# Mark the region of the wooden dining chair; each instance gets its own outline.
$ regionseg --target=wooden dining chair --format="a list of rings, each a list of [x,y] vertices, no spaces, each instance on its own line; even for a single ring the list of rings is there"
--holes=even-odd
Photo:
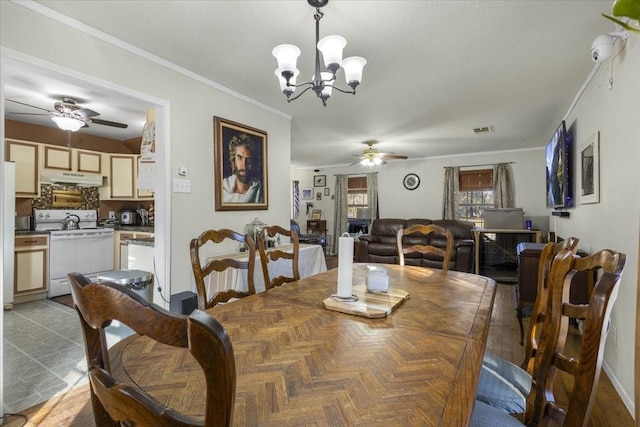
[[[529,364],[532,368],[532,388],[526,399],[526,410],[524,414],[524,422],[528,425],[546,425],[551,421],[561,426],[587,426],[598,383],[610,317],[618,293],[621,276],[626,262],[626,254],[608,250],[604,250],[583,258],[572,257],[572,267],[561,281],[554,273],[555,263],[552,268],[548,300],[537,350]],[[477,401],[474,411],[472,425],[481,426],[507,426],[514,425],[515,418],[504,411],[486,402]],[[588,304],[573,304],[569,302],[569,288],[575,275],[582,271],[594,271],[600,269],[600,275],[591,291]],[[557,369],[573,376],[573,388],[569,397],[567,407],[563,408],[555,402],[553,392],[554,381]],[[584,327],[581,341],[577,355],[565,353],[565,347],[569,318],[584,319]],[[562,251],[559,255],[569,251]]]
[[[265,285],[265,290],[269,290],[280,285],[300,280],[299,267],[299,241],[298,234],[293,230],[288,230],[276,225],[263,228],[263,238],[259,239],[258,246]],[[266,248],[266,239],[275,239],[278,234],[290,238],[293,247],[291,252],[287,252],[277,248]],[[280,259],[291,260],[291,275],[280,274],[280,271],[274,271],[271,275],[269,271],[269,264]]]
[[[190,245],[190,258],[196,285],[198,309],[205,310],[218,304],[228,302],[234,298],[240,298],[255,294],[254,276],[256,257],[255,243],[250,235],[243,235],[228,229],[208,230],[204,232],[197,238],[192,239]],[[207,286],[204,280],[215,272],[224,272],[229,269],[246,270],[248,291],[241,291],[234,289],[222,289],[211,296],[207,296]],[[212,259],[204,264],[201,255],[201,248],[208,244],[218,244],[228,239],[246,245],[247,251],[247,260],[241,260],[230,258],[218,258]]]
[[[531,369],[528,369],[529,362],[535,355],[538,345],[540,330],[546,309],[549,292],[549,278],[553,261],[558,253],[562,250],[567,250],[573,255],[577,253],[578,238],[572,237],[559,243],[547,243],[541,252],[538,270],[538,276],[537,293],[529,324],[524,359],[520,366],[486,351],[476,393],[476,399],[486,402],[503,409],[510,413],[524,413],[526,408],[526,397],[530,391],[532,382]]]
[[[405,255],[412,253],[429,254],[434,254],[442,259],[442,270],[446,272],[449,268],[453,251],[453,245],[454,241],[452,233],[448,230],[434,224],[424,225],[417,224],[405,229],[398,229],[396,236],[396,242],[400,265],[405,265]],[[432,234],[431,239],[436,235],[443,236],[446,240],[446,249],[444,250],[435,246],[412,242],[410,235],[415,233],[419,233],[425,236]],[[403,236],[407,236],[408,244],[403,246]]]
[[[68,277],[72,295],[81,323],[85,344],[91,399],[95,422],[97,427],[128,425],[153,426],[230,426],[232,421],[235,393],[236,370],[232,344],[226,331],[220,323],[206,313],[196,309],[190,316],[175,315],[145,300],[133,291],[112,283],[92,283],[80,273],[70,273]],[[133,384],[119,380],[111,369],[119,362],[110,358],[111,350],[107,348],[105,329],[113,320],[118,320],[132,329],[138,334],[170,346],[187,348],[192,356],[199,364],[206,382],[206,390],[204,420],[194,419],[165,406],[155,399],[146,391]],[[189,393],[193,390],[180,390],[181,384],[176,384],[172,394]]]

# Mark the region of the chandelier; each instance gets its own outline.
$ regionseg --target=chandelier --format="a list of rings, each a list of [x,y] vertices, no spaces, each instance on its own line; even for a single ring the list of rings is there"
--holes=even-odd
[[[324,107],[334,88],[342,93],[355,94],[356,88],[362,80],[363,67],[367,64],[363,57],[351,57],[342,59],[342,52],[347,40],[338,35],[327,36],[319,40],[319,24],[324,14],[319,10],[326,5],[329,0],[307,0],[309,4],[316,9],[314,16],[315,22],[315,39],[316,43],[315,62],[315,72],[310,81],[299,84],[295,83],[300,70],[296,68],[297,59],[301,53],[300,49],[294,45],[284,44],[275,47],[272,52],[273,56],[277,59],[278,67],[274,72],[279,81],[281,90],[290,102],[298,98],[310,89],[321,99]],[[337,71],[342,67],[344,69],[346,82],[352,90],[344,90],[334,86]],[[321,71],[320,64],[320,52],[321,54],[327,71]],[[297,87],[306,87],[298,95],[291,97]]]

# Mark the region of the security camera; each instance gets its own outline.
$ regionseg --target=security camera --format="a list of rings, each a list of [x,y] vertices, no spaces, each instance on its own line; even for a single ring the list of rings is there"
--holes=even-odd
[[[593,42],[591,48],[591,57],[594,62],[602,62],[609,58],[613,53],[613,49],[615,40],[614,37],[608,34],[604,34],[597,37]]]
[[[627,39],[628,33],[624,30],[599,35],[593,42],[591,48],[591,57],[594,62],[602,62],[611,57],[614,52],[614,46],[616,39]]]

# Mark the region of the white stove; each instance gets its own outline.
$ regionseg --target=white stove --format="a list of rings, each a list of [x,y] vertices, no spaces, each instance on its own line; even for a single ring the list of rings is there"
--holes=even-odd
[[[35,209],[34,214],[34,221],[35,229],[39,231],[49,231],[50,235],[49,256],[49,280],[48,297],[54,297],[71,293],[67,278],[67,274],[74,272],[82,273],[94,282],[98,274],[113,270],[114,248],[113,228],[97,228],[97,221],[98,216],[96,210],[41,210]],[[62,230],[64,220],[69,214],[76,215],[80,218],[79,229],[69,230]]]

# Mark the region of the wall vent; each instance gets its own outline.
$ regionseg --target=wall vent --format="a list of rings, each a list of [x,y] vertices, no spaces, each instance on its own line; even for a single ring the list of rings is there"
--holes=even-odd
[[[480,127],[474,128],[473,131],[476,134],[490,133],[494,132],[495,129],[493,125],[489,125],[491,126]]]

